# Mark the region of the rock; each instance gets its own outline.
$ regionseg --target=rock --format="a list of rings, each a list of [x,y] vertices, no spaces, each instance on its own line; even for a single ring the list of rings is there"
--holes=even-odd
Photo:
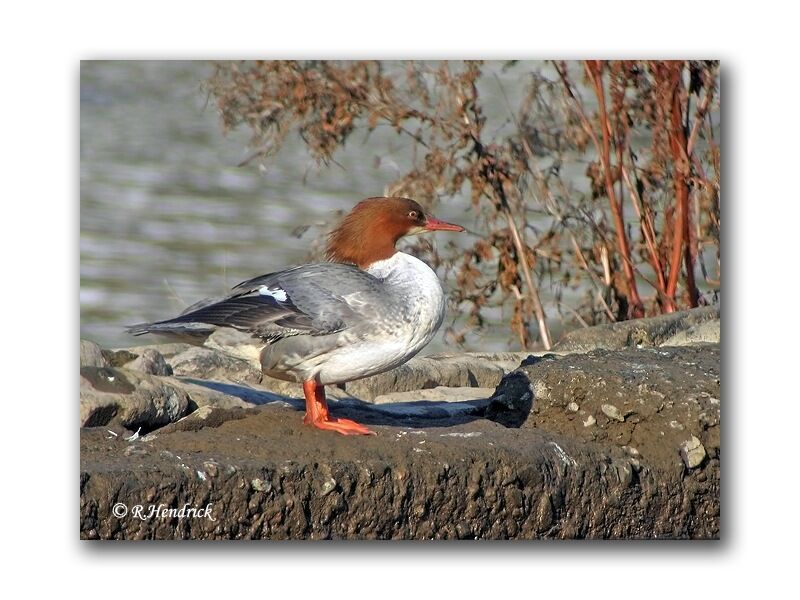
[[[123,368],[129,363],[135,360],[139,355],[146,348],[142,348],[138,353],[128,349],[121,349],[115,350],[103,349],[102,352],[108,366],[116,368]]]
[[[235,385],[187,379],[177,379],[176,384],[189,394],[195,407],[201,407],[210,406],[227,409],[238,408],[245,408],[285,399],[286,398],[266,391]]]
[[[345,387],[346,393],[368,402],[384,394],[441,387],[465,387],[488,388],[497,386],[504,375],[519,366],[521,362],[532,354],[527,352],[506,352],[504,353],[482,353],[440,354],[413,358],[403,365],[386,373],[347,383]]]
[[[376,397],[371,401],[375,404],[382,404],[402,402],[430,401],[449,402],[461,402],[471,400],[489,399],[494,393],[495,387],[484,388],[480,387],[454,387],[438,386],[434,388],[384,394]]]
[[[157,351],[160,354],[169,362],[170,359],[196,346],[186,343],[174,343],[153,344],[137,346],[128,348],[115,350],[114,352],[120,352],[125,351],[137,356],[142,354],[145,350],[150,349]]]
[[[168,365],[163,355],[153,348],[145,348],[135,359],[125,364],[124,368],[151,374],[168,376],[173,374],[172,366]]]
[[[332,492],[336,489],[337,483],[335,479],[329,477],[323,484],[319,492],[318,493],[320,497],[326,496]]]
[[[562,356],[549,355],[525,365],[503,378],[486,411],[486,417],[510,427],[534,428],[590,442],[636,447],[640,454],[638,458],[643,465],[668,472],[682,466],[675,450],[690,436],[698,437],[712,461],[707,468],[717,469],[719,455],[720,396],[720,348],[718,344],[695,344],[690,346],[631,349],[618,351],[598,350],[587,353]],[[605,415],[610,421],[601,428],[596,426],[593,415]],[[580,407],[576,413],[568,409],[573,402]]]
[[[701,465],[706,456],[706,452],[704,447],[699,439],[693,435],[692,435],[690,439],[684,442],[680,446],[680,455],[688,469],[692,469]]]
[[[367,409],[372,413],[381,415],[387,418],[391,418],[398,423],[415,424],[429,422],[436,419],[458,420],[482,414],[489,402],[489,398],[482,398],[458,400],[428,400],[384,403],[378,405],[351,398],[343,398],[343,399],[331,402],[331,406],[338,406],[361,410]]]
[[[533,402],[536,395],[535,386],[524,372],[517,370],[504,377],[501,381],[491,398],[485,414],[486,418],[493,420],[510,427],[518,427],[528,419],[533,408]]]
[[[519,366],[523,360],[534,355],[527,352],[505,352],[501,353],[479,353],[441,354],[414,358],[392,371],[348,383],[340,387],[346,395],[369,401],[388,394],[441,387],[460,388],[494,388],[505,374]],[[116,365],[164,375],[169,374],[162,368],[156,371],[154,354],[150,354],[154,359],[145,358],[145,354],[154,351],[164,356],[174,375],[199,380],[207,380],[222,383],[257,385],[262,389],[284,396],[303,397],[302,384],[274,379],[262,375],[256,356],[250,350],[238,357],[214,348],[190,346],[185,344],[165,344],[151,347],[138,347],[117,351]],[[329,385],[329,394],[335,389]]]
[[[109,366],[102,354],[102,350],[100,346],[94,342],[82,339],[80,342],[80,367],[95,367],[100,368]]]
[[[174,375],[216,381],[229,381],[251,383],[260,383],[263,377],[260,369],[253,364],[240,358],[236,358],[208,348],[190,346],[184,351],[169,357],[167,361],[172,368]]]
[[[140,427],[148,431],[177,420],[185,414],[189,406],[189,395],[174,381],[128,370],[112,368],[85,367],[81,369],[80,384],[80,427],[104,426],[118,424],[126,428],[135,430]]]
[[[719,343],[720,317],[718,306],[708,306],[674,313],[575,330],[568,333],[554,346],[554,351],[563,352],[587,352],[597,349],[619,350],[631,347],[641,347],[674,346],[700,342]]]
[[[611,404],[601,404],[601,411],[610,419],[621,422],[625,422],[625,417],[620,411],[617,407]]]
[[[690,538],[719,538],[719,487],[711,477],[703,484],[677,473],[653,470],[642,457],[637,471],[630,455],[614,444],[600,445],[538,429],[509,429],[476,416],[467,421],[429,420],[414,428],[395,423],[381,412],[384,406],[363,405],[341,408],[339,415],[366,423],[379,434],[354,440],[302,426],[302,411],[275,404],[242,411],[245,417],[190,431],[175,431],[145,437],[135,442],[136,454],[124,454],[131,443],[108,435],[102,427],[80,431],[80,537],[91,539],[391,539]],[[144,519],[114,511],[118,503],[130,509],[134,506],[196,509],[189,517],[177,519],[158,515]]]
[[[720,320],[712,320],[699,323],[677,333],[664,341],[661,345],[666,346],[682,346],[697,343],[720,343]]]
[[[215,461],[211,460],[203,462],[204,471],[208,477],[214,478],[219,475],[219,465]]]
[[[213,406],[208,405],[206,406],[202,406],[188,415],[180,419],[176,424],[181,423],[192,421],[206,421],[213,412],[220,410]]]
[[[218,427],[228,421],[242,418],[246,415],[246,411],[238,407],[231,409],[208,405],[200,407],[186,416],[157,430],[156,434],[160,436],[166,434],[177,431],[195,431],[207,427]]]
[[[271,484],[265,484],[265,482],[259,478],[254,478],[250,483],[253,490],[261,492],[268,492],[271,488]]]

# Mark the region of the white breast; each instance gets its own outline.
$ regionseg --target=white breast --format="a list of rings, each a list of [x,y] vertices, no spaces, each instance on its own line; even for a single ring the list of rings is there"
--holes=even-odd
[[[372,264],[366,271],[385,281],[386,288],[395,298],[399,299],[403,310],[403,320],[410,325],[408,333],[408,341],[415,346],[420,343],[418,350],[429,342],[443,321],[445,310],[444,294],[439,279],[431,268],[419,259],[398,251],[393,257]]]
[[[383,280],[388,295],[393,301],[380,311],[381,315],[375,326],[375,334],[360,339],[326,355],[319,363],[316,377],[323,384],[349,381],[387,371],[404,363],[419,352],[433,337],[443,321],[445,310],[444,294],[438,277],[425,263],[410,255],[398,252],[393,257],[372,264],[366,271]]]

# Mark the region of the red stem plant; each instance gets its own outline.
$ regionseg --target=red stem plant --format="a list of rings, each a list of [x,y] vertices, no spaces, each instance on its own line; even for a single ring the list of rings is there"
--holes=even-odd
[[[297,131],[313,157],[323,164],[331,163],[356,131],[389,127],[408,142],[402,147],[411,167],[383,190],[390,195],[407,195],[430,207],[440,202],[461,203],[475,215],[469,246],[433,247],[427,239],[417,242],[415,250],[456,282],[450,295],[457,314],[447,332],[453,342],[463,345],[486,328],[486,311],[499,307],[521,347],[552,346],[553,313],[560,314],[564,327],[606,322],[693,307],[708,301],[698,288],[695,269],[701,269],[706,287],[719,287],[705,262],[711,248],[719,271],[719,64],[715,61],[594,61],[503,64],[501,69],[518,71],[523,94],[518,106],[512,107],[497,72],[501,65],[476,62],[272,61],[219,64],[206,85],[221,114],[225,129],[246,125],[252,132],[250,161],[268,162],[290,132]],[[505,99],[504,111],[489,103],[487,91],[493,87]],[[586,165],[582,176],[575,165]]]

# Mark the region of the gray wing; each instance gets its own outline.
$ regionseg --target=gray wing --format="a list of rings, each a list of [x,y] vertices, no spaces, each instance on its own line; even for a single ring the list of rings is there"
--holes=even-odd
[[[146,333],[166,333],[206,335],[218,327],[232,327],[268,341],[296,335],[326,335],[347,329],[364,316],[365,310],[368,317],[383,292],[380,280],[354,266],[336,263],[318,263],[261,276],[238,284],[227,297],[217,301],[203,301],[194,305],[175,318],[155,323],[135,326],[128,330],[135,335]]]

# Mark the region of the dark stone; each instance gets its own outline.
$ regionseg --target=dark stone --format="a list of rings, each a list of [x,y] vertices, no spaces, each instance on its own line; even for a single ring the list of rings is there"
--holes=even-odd
[[[140,427],[146,431],[162,426],[177,420],[186,414],[190,401],[188,393],[183,389],[178,381],[129,370],[106,367],[83,367],[80,371],[80,427],[109,426],[119,425],[126,428],[135,430]]]
[[[504,377],[491,399],[485,413],[486,417],[509,427],[520,427],[527,419],[533,407],[534,393],[531,388],[529,379],[523,372],[515,372]]]
[[[94,367],[98,368],[110,366],[106,360],[104,354],[104,352],[98,344],[89,340],[80,340],[80,367]]]
[[[102,354],[109,366],[117,368],[121,368],[132,361],[134,361],[139,355],[126,349],[116,350],[103,349]]]

